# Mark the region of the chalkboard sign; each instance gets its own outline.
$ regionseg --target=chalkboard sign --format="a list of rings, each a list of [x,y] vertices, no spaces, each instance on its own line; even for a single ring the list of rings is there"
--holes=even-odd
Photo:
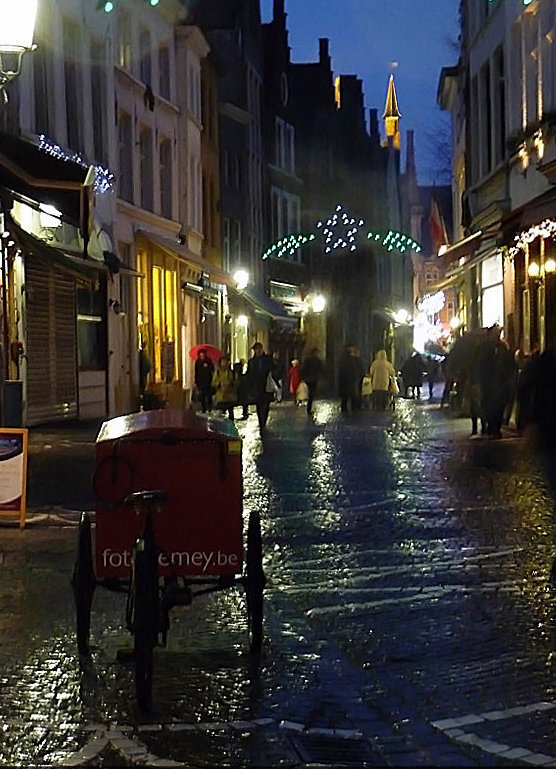
[[[0,517],[10,517],[19,516],[20,529],[25,527],[26,515],[27,468],[28,448],[28,430],[24,428],[0,428]]]

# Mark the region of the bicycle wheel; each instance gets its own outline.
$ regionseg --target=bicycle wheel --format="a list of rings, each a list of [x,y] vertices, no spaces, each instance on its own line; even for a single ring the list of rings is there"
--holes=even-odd
[[[247,537],[246,572],[246,591],[248,622],[250,641],[250,651],[258,655],[262,649],[263,631],[263,592],[266,581],[262,563],[262,542],[260,518],[258,512],[252,511],[249,518]]]
[[[153,661],[153,649],[157,642],[158,630],[158,608],[159,600],[158,577],[158,567],[152,532],[147,528],[144,537],[137,542],[134,551],[133,572],[131,588],[133,592],[133,617],[135,680],[136,694],[139,707],[144,711],[149,711],[151,707],[152,693]]]
[[[77,556],[74,566],[71,582],[76,612],[76,631],[78,650],[80,654],[89,654],[89,646],[91,610],[93,596],[96,585],[96,579],[94,571],[92,552],[91,522],[89,514],[84,512],[81,516],[78,527],[78,537]]]

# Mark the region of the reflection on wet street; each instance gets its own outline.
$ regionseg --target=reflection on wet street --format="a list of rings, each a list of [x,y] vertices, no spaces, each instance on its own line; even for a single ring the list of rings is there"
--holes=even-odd
[[[135,704],[132,664],[117,661],[117,650],[132,643],[124,623],[125,597],[97,588],[93,602],[91,658],[80,660],[76,652],[70,584],[76,533],[73,527],[2,530],[0,692],[3,725],[0,758],[2,765],[150,764],[162,758],[190,766],[290,766],[314,763],[379,766],[398,765],[491,766],[555,762],[552,738],[556,698],[554,688],[554,591],[548,576],[556,553],[553,502],[535,459],[512,438],[493,444],[465,439],[461,424],[422,404],[400,400],[395,412],[340,415],[337,403],[318,401],[313,419],[288,402],[272,407],[267,433],[261,438],[254,416],[238,425],[243,439],[244,513],[259,510],[263,521],[264,566],[267,577],[264,648],[260,660],[249,655],[245,596],[240,588],[195,600],[191,606],[173,608],[167,648],[155,650],[154,712],[141,715]]]

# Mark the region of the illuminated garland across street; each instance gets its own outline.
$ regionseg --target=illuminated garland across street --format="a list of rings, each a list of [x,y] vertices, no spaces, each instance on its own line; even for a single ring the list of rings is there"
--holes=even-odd
[[[286,256],[293,256],[299,247],[307,242],[315,239],[315,234],[309,234],[307,235],[299,233],[301,234],[293,234],[285,237],[273,244],[266,250],[262,256],[263,261],[264,260],[270,257],[280,258]]]
[[[77,153],[68,153],[58,145],[54,143],[44,135],[39,135],[39,148],[48,154],[61,160],[74,162],[87,169],[90,165]],[[100,194],[111,191],[113,187],[114,175],[111,171],[99,165],[95,165],[95,191]]]
[[[547,219],[533,226],[527,230],[522,232],[514,238],[514,244],[508,248],[509,256],[514,257],[519,250],[525,250],[526,246],[539,237],[546,238],[556,238],[556,220]]]
[[[338,205],[333,215],[324,224],[320,220],[316,226],[322,230],[325,242],[325,253],[329,253],[333,249],[340,249],[347,248],[351,251],[356,250],[356,237],[359,233],[359,229],[365,222],[361,219],[357,220],[344,211],[341,205]]]
[[[420,245],[414,240],[406,234],[396,231],[390,230],[386,233],[382,232],[370,231],[367,236],[370,239],[381,243],[388,251],[395,250],[399,251],[403,253],[407,250],[413,250],[418,253],[422,250]]]
[[[316,227],[321,230],[324,238],[324,253],[329,253],[337,249],[348,249],[354,252],[357,248],[357,239],[361,228],[364,224],[364,220],[354,218],[344,211],[341,205],[337,205],[335,211],[325,222],[321,221],[317,222]],[[418,253],[422,250],[420,244],[404,233],[390,230],[388,232],[368,231],[367,238],[379,243],[389,251],[396,250],[403,253],[407,250],[413,250]],[[278,258],[294,255],[298,248],[309,241],[315,240],[316,235],[312,233],[308,234],[299,233],[286,236],[270,246],[262,255],[263,260],[273,257]]]

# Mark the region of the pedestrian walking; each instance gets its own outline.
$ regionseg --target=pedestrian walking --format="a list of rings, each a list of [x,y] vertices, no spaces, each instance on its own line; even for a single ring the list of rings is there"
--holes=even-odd
[[[486,434],[486,418],[483,412],[481,392],[480,375],[479,365],[480,359],[480,347],[478,347],[472,356],[465,374],[462,397],[464,401],[468,404],[471,423],[471,436],[478,435],[479,420],[481,424],[481,435]]]
[[[392,397],[391,386],[392,380],[396,380],[396,372],[393,366],[388,359],[386,351],[380,348],[377,352],[369,370],[369,377],[371,380],[372,394],[371,396],[373,407],[378,410],[385,410],[389,407]]]
[[[506,407],[511,398],[515,374],[515,362],[508,345],[501,337],[502,328],[496,324],[487,329],[487,340],[480,346],[478,367],[481,396],[481,406],[483,417],[486,422],[486,431],[489,438],[498,439],[502,437],[501,428]]]
[[[425,356],[424,360],[429,396],[429,400],[433,399],[434,391],[434,384],[440,379],[440,365],[438,359],[430,354]]]
[[[218,365],[212,377],[212,385],[214,392],[214,403],[215,407],[225,413],[227,411],[230,420],[234,421],[234,407],[237,403],[238,397],[236,381],[231,367],[229,357],[224,355],[219,360]]]
[[[200,348],[194,366],[194,380],[196,391],[201,407],[201,411],[204,413],[212,411],[213,399],[213,390],[212,379],[214,372],[214,365],[208,356],[206,350]]]
[[[320,381],[325,378],[326,372],[325,364],[320,356],[320,351],[317,347],[313,347],[309,356],[304,359],[301,368],[301,379],[306,383],[308,390],[307,407],[307,413],[311,415],[313,408],[313,404]]]
[[[244,420],[248,419],[249,415],[249,401],[248,397],[246,376],[244,370],[245,362],[243,358],[233,364],[233,374],[237,395],[237,403],[242,409],[242,414],[241,419]]]
[[[290,366],[288,370],[288,390],[289,394],[295,398],[298,387],[301,380],[301,372],[298,359],[292,359]]]
[[[273,376],[278,388],[276,393],[275,400],[278,404],[282,401],[283,397],[286,375],[285,367],[281,360],[279,351],[275,350],[272,354],[274,368],[274,372]]]
[[[357,347],[351,344],[347,344],[340,358],[339,363],[338,377],[340,398],[341,400],[340,409],[342,413],[347,413],[349,408],[353,412],[360,410],[361,406],[361,393],[362,381],[365,373],[365,369]]]
[[[415,349],[411,356],[407,358],[402,367],[401,372],[404,389],[404,396],[417,399],[420,399],[423,380],[424,362],[422,356]],[[411,395],[409,394],[411,390]]]
[[[255,342],[252,348],[253,355],[248,361],[246,374],[248,391],[250,400],[255,403],[259,426],[262,431],[266,428],[269,412],[270,404],[274,398],[276,385],[273,377],[274,369],[274,365],[272,357],[265,353],[262,342]]]

